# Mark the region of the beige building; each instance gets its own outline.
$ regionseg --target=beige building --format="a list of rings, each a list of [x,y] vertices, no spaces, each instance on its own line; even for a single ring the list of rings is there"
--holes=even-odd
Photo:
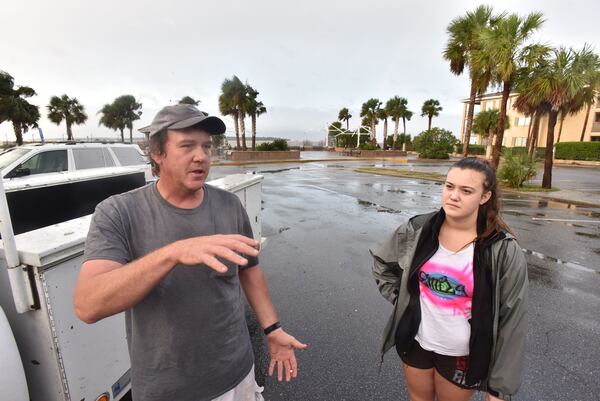
[[[510,128],[504,131],[503,145],[509,147],[526,146],[527,139],[532,118],[525,116],[513,108],[513,104],[517,97],[518,93],[511,93],[507,105],[507,113],[510,123]],[[580,141],[581,136],[586,116],[587,108],[574,115],[567,115],[564,119],[560,142]],[[591,109],[584,136],[584,141],[600,141],[600,95]],[[500,109],[502,92],[481,95],[476,99],[474,116],[481,111],[492,109]],[[548,114],[540,118],[540,124],[538,140],[538,147],[545,147],[546,143],[548,123]],[[461,125],[461,138],[464,138],[469,99],[464,99],[463,104],[463,111]],[[478,144],[487,144],[487,135],[472,134],[470,142]],[[560,115],[555,128],[554,143],[558,142],[558,136],[560,124]]]

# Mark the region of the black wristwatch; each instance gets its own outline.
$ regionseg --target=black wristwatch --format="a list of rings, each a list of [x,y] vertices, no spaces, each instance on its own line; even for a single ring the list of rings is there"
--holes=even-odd
[[[269,326],[264,329],[264,334],[267,335],[276,330],[282,327],[281,323],[278,321],[273,324]]]

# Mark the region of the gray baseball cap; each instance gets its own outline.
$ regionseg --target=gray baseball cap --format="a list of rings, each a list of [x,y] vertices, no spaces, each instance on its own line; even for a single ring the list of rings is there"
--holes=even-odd
[[[165,107],[158,112],[154,118],[151,125],[139,129],[140,132],[146,133],[151,136],[164,130],[169,129],[178,130],[193,127],[197,127],[205,131],[211,135],[216,135],[225,133],[226,127],[223,121],[219,118],[215,116],[210,116],[206,113],[201,111],[195,106],[187,104],[178,104]]]

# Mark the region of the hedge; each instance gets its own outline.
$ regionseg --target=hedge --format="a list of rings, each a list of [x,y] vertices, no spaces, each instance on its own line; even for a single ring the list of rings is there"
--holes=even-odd
[[[509,154],[516,156],[529,153],[528,152],[527,147],[502,147],[502,155],[505,156]],[[536,159],[543,159],[545,158],[545,154],[546,148],[544,147],[540,147],[536,148]]]
[[[572,160],[600,161],[600,142],[563,142],[555,145],[555,159]]]

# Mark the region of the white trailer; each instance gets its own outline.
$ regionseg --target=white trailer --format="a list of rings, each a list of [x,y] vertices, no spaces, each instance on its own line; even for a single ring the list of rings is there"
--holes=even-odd
[[[11,237],[10,230],[3,229],[0,250],[0,353],[2,360],[0,367],[0,399],[10,401],[75,401],[118,400],[124,397],[130,388],[130,364],[125,335],[124,314],[118,314],[91,325],[81,322],[74,313],[72,301],[74,288],[82,261],[85,240],[91,219],[89,215]],[[257,240],[261,239],[261,194],[262,176],[238,174],[225,177],[208,183],[236,194],[246,208]],[[5,198],[1,189],[0,194],[0,209]],[[7,219],[0,215],[4,229]],[[14,249],[10,250],[13,237]]]

